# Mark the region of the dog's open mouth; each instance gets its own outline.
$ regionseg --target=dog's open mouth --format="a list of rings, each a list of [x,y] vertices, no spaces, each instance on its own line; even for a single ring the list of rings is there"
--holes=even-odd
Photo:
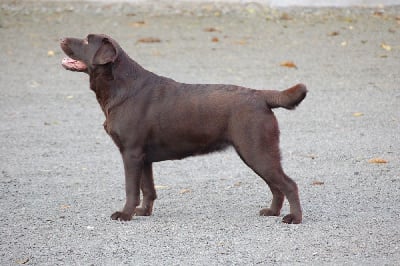
[[[83,72],[87,71],[87,66],[83,62],[67,57],[65,57],[62,61],[62,66],[66,69],[72,71]]]

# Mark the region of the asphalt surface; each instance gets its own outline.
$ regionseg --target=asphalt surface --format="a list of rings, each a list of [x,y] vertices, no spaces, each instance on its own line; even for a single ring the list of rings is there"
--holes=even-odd
[[[400,136],[400,8],[368,9],[301,9],[275,10],[253,4],[243,5],[212,4],[152,5],[48,3],[1,1],[0,9],[0,265],[282,265],[295,264],[314,265],[398,265],[400,261]],[[295,111],[276,110],[281,130],[281,144],[284,170],[298,183],[305,221],[299,225],[282,224],[281,217],[258,217],[258,210],[270,204],[271,194],[262,180],[249,170],[232,150],[205,156],[155,164],[154,174],[159,198],[152,216],[136,218],[130,222],[110,221],[110,214],[121,208],[124,202],[123,166],[117,149],[103,130],[103,115],[91,91],[85,74],[65,71],[60,65],[63,55],[58,43],[59,38],[66,36],[83,37],[92,32],[109,34],[142,66],[159,74],[189,83],[230,83],[256,88],[283,89],[301,81],[309,87],[309,95]],[[289,212],[286,202],[281,216]]]

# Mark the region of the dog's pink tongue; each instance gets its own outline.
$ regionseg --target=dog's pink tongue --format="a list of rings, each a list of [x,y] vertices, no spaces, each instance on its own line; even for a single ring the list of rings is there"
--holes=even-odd
[[[66,69],[72,71],[85,71],[87,70],[87,66],[82,62],[77,60],[72,59],[72,58],[67,57],[62,60],[62,66]]]

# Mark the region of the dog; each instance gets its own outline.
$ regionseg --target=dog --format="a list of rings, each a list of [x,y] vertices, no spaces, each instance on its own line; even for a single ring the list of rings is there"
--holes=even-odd
[[[130,58],[117,42],[107,35],[99,34],[89,34],[85,39],[64,38],[60,40],[60,45],[67,57],[62,62],[62,66],[67,70],[87,73],[90,78],[90,89],[93,90],[105,116],[104,128],[119,149],[124,164],[126,199],[123,209],[112,214],[110,219],[126,221],[131,220],[133,216],[148,216],[152,214],[154,201],[157,197],[153,179],[152,164],[159,161],[183,159],[183,158],[222,150],[232,145],[244,163],[249,167],[267,183],[273,195],[271,206],[260,210],[260,216],[279,216],[285,197],[289,200],[290,213],[283,217],[283,222],[297,224],[302,222],[302,211],[300,203],[297,184],[285,174],[281,166],[278,123],[272,109],[280,107],[293,110],[307,95],[306,85],[298,84],[284,91],[270,90],[257,90],[233,85],[213,84],[184,84],[148,71]],[[140,202],[140,189],[143,197]]]

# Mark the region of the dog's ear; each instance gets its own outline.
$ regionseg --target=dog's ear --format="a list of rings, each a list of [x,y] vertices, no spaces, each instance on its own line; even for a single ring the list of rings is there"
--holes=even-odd
[[[93,64],[102,65],[112,62],[114,62],[117,57],[117,50],[113,43],[107,38],[102,39],[102,44],[95,54],[92,62]]]

